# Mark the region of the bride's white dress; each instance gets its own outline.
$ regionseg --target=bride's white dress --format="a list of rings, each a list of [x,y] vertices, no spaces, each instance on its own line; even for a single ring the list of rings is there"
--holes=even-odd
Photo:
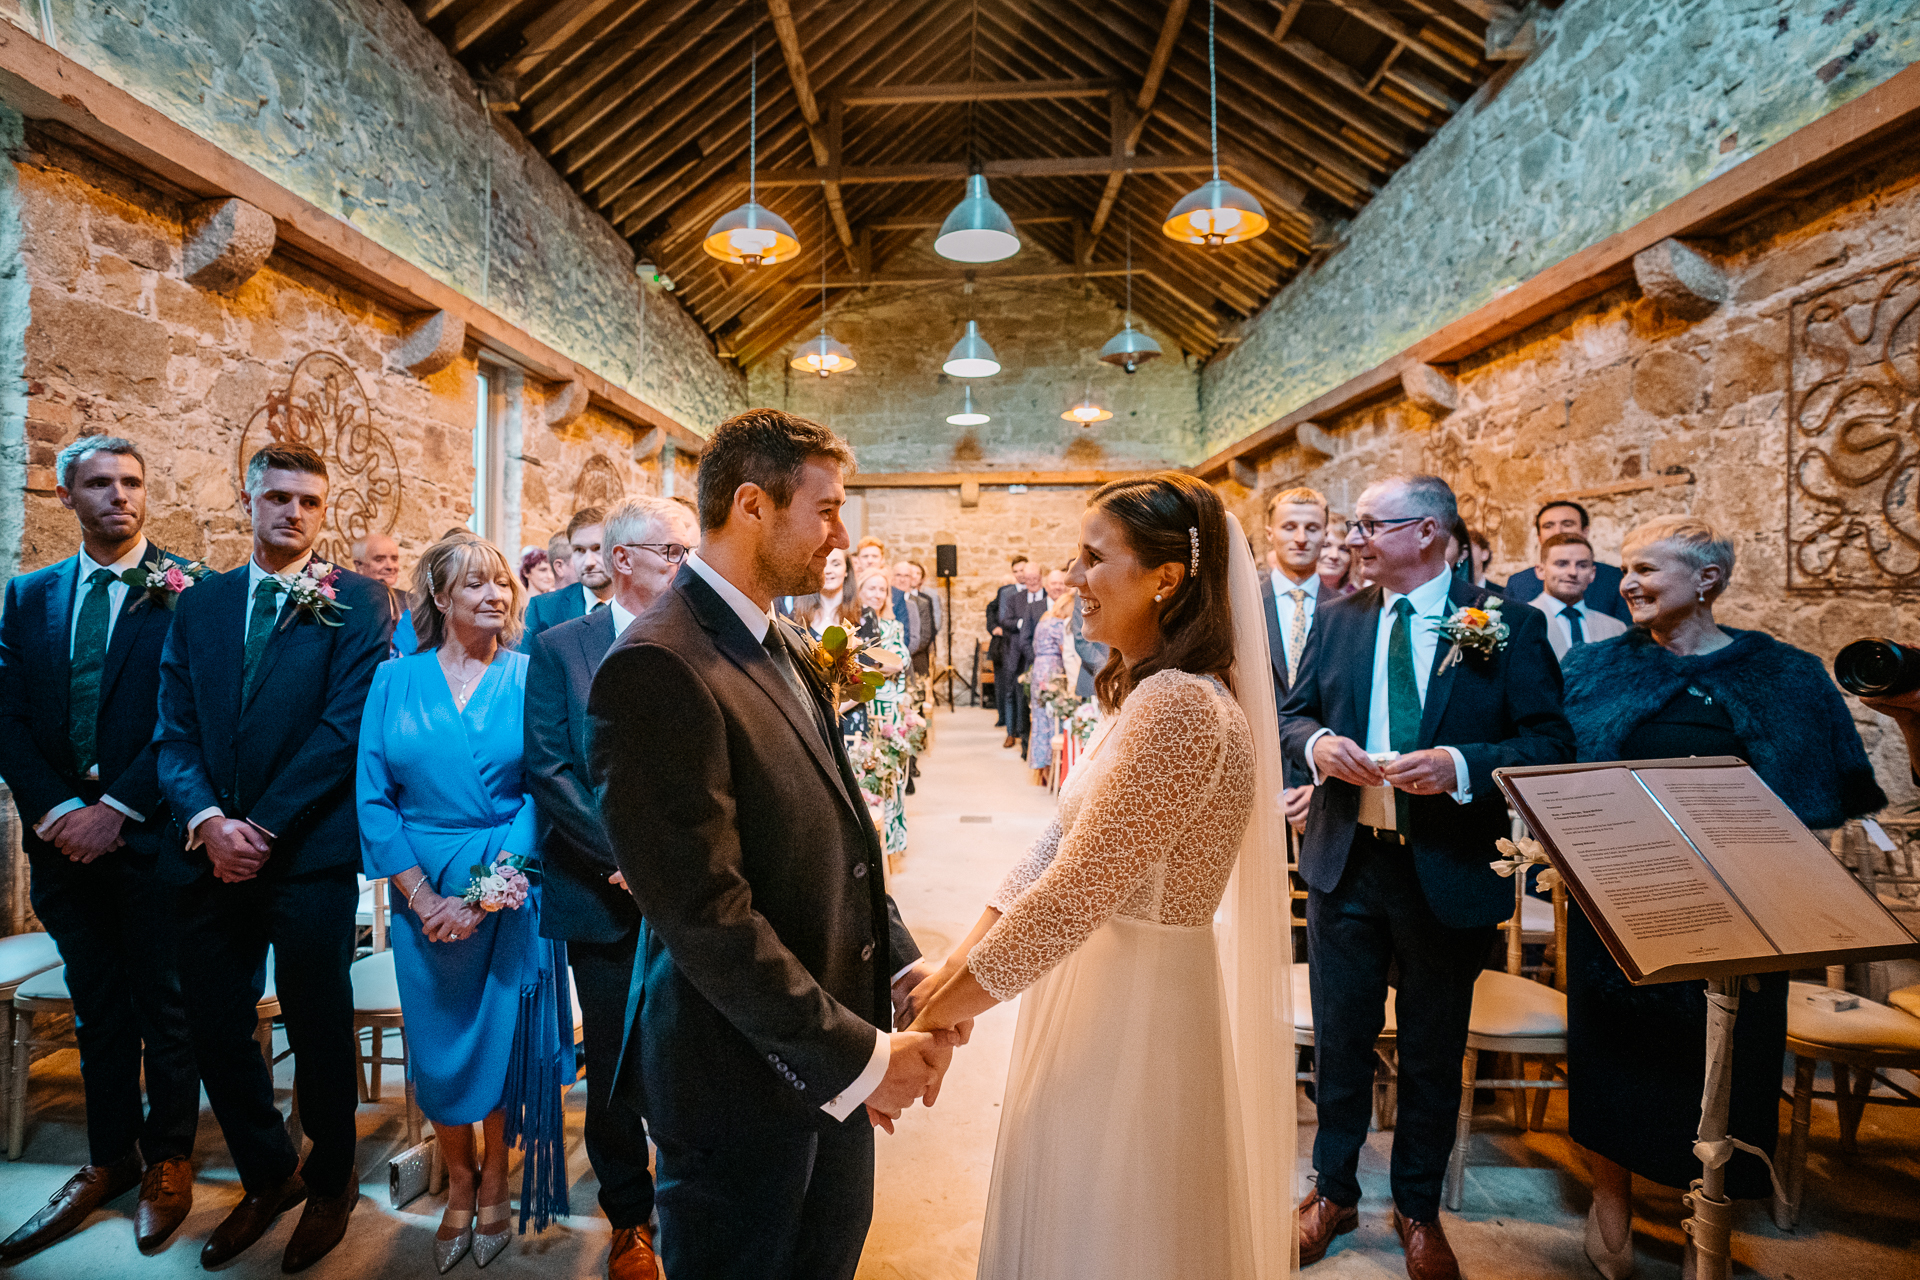
[[[990,899],[1004,915],[969,955],[967,965],[986,991],[1003,1001],[1024,992],[999,1132],[978,1275],[984,1280],[1164,1280],[1174,1277],[1238,1280],[1255,1275],[1239,1097],[1214,920],[1242,845],[1256,791],[1254,749],[1245,713],[1224,687],[1212,679],[1169,670],[1147,678],[1131,693],[1111,730],[1069,779],[1056,821]]]

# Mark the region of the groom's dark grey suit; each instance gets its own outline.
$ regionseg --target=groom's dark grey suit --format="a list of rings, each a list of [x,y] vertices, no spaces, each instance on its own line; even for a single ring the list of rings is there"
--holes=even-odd
[[[644,918],[634,981],[639,1012],[628,1041],[642,1068],[622,1073],[621,1086],[646,1116],[658,1149],[656,1180],[664,1270],[677,1280],[852,1277],[871,1217],[874,1135],[862,1107],[842,1121],[822,1109],[867,1073],[891,1020],[890,979],[920,955],[882,885],[882,850],[824,700],[784,672],[733,606],[690,565],[608,652],[595,677],[590,702],[592,771],[610,844]],[[783,625],[768,634],[799,668],[801,656]]]

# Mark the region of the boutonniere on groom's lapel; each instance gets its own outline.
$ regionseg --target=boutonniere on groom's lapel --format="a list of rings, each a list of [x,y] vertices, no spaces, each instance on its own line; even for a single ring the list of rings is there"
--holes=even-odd
[[[1463,606],[1437,625],[1436,632],[1452,641],[1452,648],[1438,670],[1442,674],[1469,652],[1486,659],[1505,648],[1511,628],[1502,620],[1499,601],[1489,600],[1484,607]]]
[[[200,562],[172,562],[165,559],[157,559],[133,567],[121,574],[121,580],[134,590],[144,592],[145,598],[168,610],[173,610],[179,596],[199,581],[211,575],[212,571]]]
[[[845,701],[863,704],[872,700],[886,680],[885,674],[861,654],[867,642],[839,626],[829,626],[818,641],[808,639],[806,653],[808,675],[822,694],[828,698],[837,715]]]
[[[338,567],[317,559],[311,559],[299,574],[285,580],[287,592],[292,605],[282,626],[289,625],[302,610],[326,626],[337,627],[344,623],[339,614],[351,608],[337,600]]]

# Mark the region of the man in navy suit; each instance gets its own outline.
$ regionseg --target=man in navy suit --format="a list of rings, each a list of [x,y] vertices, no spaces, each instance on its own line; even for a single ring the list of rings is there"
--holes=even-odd
[[[1585,609],[1609,615],[1630,627],[1633,623],[1630,611],[1620,593],[1623,576],[1619,567],[1595,560],[1595,577],[1587,588],[1583,602]],[[1543,549],[1547,540],[1557,534],[1572,533],[1587,539],[1590,522],[1588,512],[1581,504],[1566,500],[1547,502],[1536,514],[1535,525],[1538,542]],[[1517,601],[1532,601],[1545,590],[1538,569],[1531,566],[1514,574],[1500,591],[1506,598]]]
[[[1506,805],[1491,775],[1498,767],[1557,764],[1573,758],[1573,733],[1562,711],[1560,674],[1539,611],[1508,607],[1510,635],[1489,653],[1456,648],[1437,629],[1463,607],[1484,605],[1490,593],[1454,578],[1446,562],[1447,531],[1457,513],[1451,488],[1432,475],[1379,480],[1360,496],[1347,538],[1373,586],[1321,606],[1281,717],[1283,743],[1295,766],[1310,768],[1315,782],[1299,861],[1308,888],[1307,935],[1316,1044],[1318,1129],[1313,1156],[1319,1184],[1299,1208],[1301,1263],[1322,1257],[1335,1236],[1357,1225],[1357,1160],[1369,1126],[1376,1042],[1384,1023],[1390,968],[1397,965],[1399,1108],[1390,1167],[1395,1216],[1411,1280],[1457,1280],[1458,1267],[1438,1220],[1442,1180],[1451,1146],[1473,989],[1500,921],[1513,913],[1513,887],[1490,870],[1495,841],[1509,832]]]
[[[569,521],[566,534],[570,551],[566,560],[577,580],[531,599],[527,608],[524,633],[518,647],[523,652],[531,653],[534,639],[544,630],[606,607],[613,594],[613,582],[607,570],[603,546],[604,508],[588,507],[575,512]]]
[[[613,1104],[613,1087],[628,1027],[626,1014],[641,919],[606,837],[588,763],[588,699],[600,662],[619,635],[671,587],[676,571],[699,542],[698,524],[688,509],[668,499],[647,497],[621,502],[605,516],[606,558],[615,588],[607,608],[545,630],[533,645],[527,679],[524,768],[534,802],[544,878],[540,928],[542,936],[565,941],[582,1012],[587,1076],[586,1151],[600,1185],[599,1201],[615,1232],[608,1264],[609,1280],[651,1280],[653,1190],[645,1130],[635,1109]]]
[[[152,746],[162,648],[173,618],[174,587],[130,583],[180,567],[174,586],[187,586],[186,562],[151,544],[142,533],[146,512],[143,457],[131,440],[89,435],[65,447],[56,459],[57,497],[79,520],[83,544],[78,554],[8,582],[0,625],[0,769],[27,824],[21,836],[31,869],[31,902],[65,962],[86,1097],[89,1162],[0,1247],[0,1260],[17,1260],[73,1231],[95,1208],[139,1185],[135,1236],[142,1251],[160,1246],[186,1216],[192,1199],[191,1149],[198,1116],[199,1088],[179,985],[173,895],[153,878],[154,863],[171,831]]]
[[[1007,637],[1006,662],[1009,697],[1006,703],[1008,719],[1008,746],[1018,743],[1022,757],[1026,757],[1031,727],[1031,688],[1019,683],[1019,678],[1031,670],[1035,657],[1033,646],[1034,633],[1052,603],[1043,587],[1043,567],[1030,561],[1022,564],[1018,572],[1020,580],[1011,602],[1002,606],[999,616]]]
[[[986,608],[986,624],[989,635],[988,658],[993,667],[997,716],[996,727],[1005,726],[1010,730],[1002,747],[1010,747],[1017,740],[1009,707],[1015,685],[1014,678],[1008,669],[1012,629],[1011,607],[1021,588],[1020,584],[1029,562],[1025,555],[1014,555],[1010,563],[1010,573],[1013,580],[999,587]]]
[[[357,1093],[351,981],[360,850],[354,803],[354,772],[361,715],[374,670],[388,655],[390,623],[384,586],[313,558],[311,549],[325,522],[329,484],[325,462],[304,444],[271,443],[249,460],[242,503],[254,527],[249,563],[209,579],[182,595],[162,661],[158,737],[159,783],[188,838],[167,860],[181,890],[183,991],[203,1081],[240,1175],[244,1196],[204,1244],[202,1263],[216,1268],[246,1250],[288,1207],[307,1202],[281,1263],[288,1273],[308,1267],[342,1239],[359,1191],[354,1161]],[[302,1165],[274,1102],[273,1079],[253,1038],[270,946],[279,1001],[297,1070],[300,1119],[313,1147]]]

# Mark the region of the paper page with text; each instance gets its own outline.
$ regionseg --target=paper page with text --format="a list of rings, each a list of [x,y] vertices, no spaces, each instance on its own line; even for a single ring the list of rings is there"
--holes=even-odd
[[[1790,955],[1899,944],[1909,941],[1905,932],[1885,911],[1876,911],[1855,878],[1749,768],[1641,769],[1637,776],[1691,840],[1780,953]]]
[[[1507,783],[1522,796],[1556,851],[1573,865],[1575,875],[1607,927],[1631,955],[1643,975],[1676,966],[1771,954],[1774,950],[1699,855],[1687,843],[1629,769],[1602,769],[1510,776]]]

